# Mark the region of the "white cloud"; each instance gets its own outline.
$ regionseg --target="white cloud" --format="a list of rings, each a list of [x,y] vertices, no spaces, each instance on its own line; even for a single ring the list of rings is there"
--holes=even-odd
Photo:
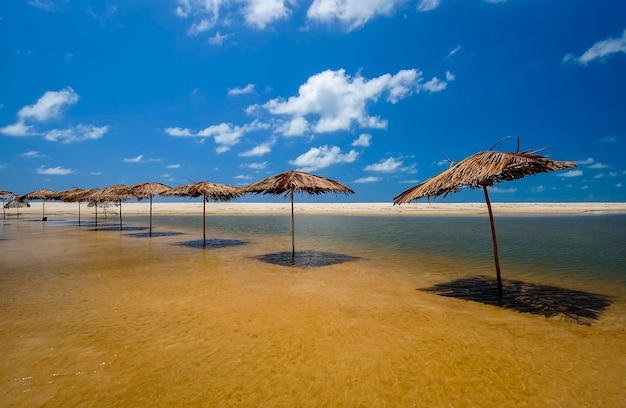
[[[287,19],[290,15],[290,11],[285,4],[287,0],[246,0],[246,4],[243,9],[244,18],[247,24],[260,29],[265,29],[267,25],[279,20]]]
[[[79,125],[75,127],[64,129],[55,129],[44,133],[44,138],[49,141],[58,141],[66,144],[84,141],[85,140],[92,140],[101,138],[108,130],[108,126],[98,127],[90,125]]]
[[[311,123],[311,127],[314,132],[321,133],[343,130],[349,130],[353,125],[362,128],[386,128],[387,122],[379,117],[368,116],[367,107],[368,103],[376,102],[385,95],[388,102],[395,103],[423,89],[433,92],[445,89],[445,83],[435,78],[425,84],[421,84],[421,72],[415,69],[399,71],[396,75],[386,74],[369,80],[359,75],[352,77],[346,75],[345,70],[341,69],[336,71],[328,70],[312,76],[305,83],[299,87],[298,95],[287,98],[272,99],[262,106],[273,115],[290,115],[293,119],[303,118],[307,115],[313,115],[319,118],[317,122]]]
[[[127,163],[137,163],[141,162],[144,156],[141,154],[134,158],[124,158],[123,161]]]
[[[55,167],[51,167],[41,166],[37,169],[37,174],[48,175],[68,175],[73,173],[74,171],[73,170],[64,168],[59,166]]]
[[[301,136],[305,134],[309,129],[309,123],[303,116],[298,116],[287,122],[282,126],[277,129],[277,132],[282,134],[287,137],[292,136]]]
[[[583,175],[583,171],[581,170],[571,170],[564,173],[561,173],[560,176],[563,177],[567,178],[574,177],[582,176]]]
[[[239,156],[246,157],[261,156],[271,152],[271,148],[272,144],[269,142],[257,146],[247,151],[240,153]]]
[[[403,161],[391,157],[374,164],[366,166],[364,170],[369,171],[388,173],[394,172],[398,170],[403,163]]]
[[[490,187],[490,192],[497,193],[514,193],[518,190],[515,188],[504,188],[494,187]]]
[[[207,41],[209,44],[217,46],[221,46],[228,38],[232,37],[232,34],[221,35],[219,31],[214,35],[214,36],[210,37]]]
[[[461,51],[462,47],[461,45],[460,45],[456,47],[449,52],[445,59],[449,59],[450,58],[456,54],[460,51]]]
[[[587,167],[589,168],[592,169],[602,169],[607,168],[610,166],[600,163],[595,163]]]
[[[439,80],[436,76],[423,85],[423,88],[428,91],[432,93],[435,92],[439,92],[443,90],[447,87],[447,82]]]
[[[45,11],[53,11],[54,9],[54,4],[52,0],[29,0],[28,3],[30,5]]]
[[[621,188],[622,187],[622,183],[618,183],[613,187],[617,188]]]
[[[371,20],[379,16],[388,16],[392,14],[398,6],[403,4],[406,0],[370,0],[366,1],[362,0],[314,0],[307,12],[307,17],[311,20],[318,21],[324,23],[338,21],[342,24],[350,31],[361,27]]]
[[[0,129],[0,133],[9,136],[31,136],[35,133],[32,133],[32,126],[25,124],[23,120],[21,120],[16,123],[12,125],[9,125]]]
[[[366,147],[370,146],[372,137],[370,134],[362,133],[364,134],[359,135],[359,137],[353,141],[351,145],[355,147]]]
[[[335,164],[342,163],[350,163],[355,161],[358,155],[356,151],[352,150],[348,153],[342,155],[340,147],[334,146],[330,146],[325,145],[317,148],[312,148],[307,152],[301,155],[294,160],[290,161],[290,164],[297,166],[299,170],[307,172],[308,171],[313,171],[328,167]]]
[[[268,163],[267,160],[266,162],[254,163],[250,163],[241,165],[238,167],[248,168],[256,170],[261,170],[266,168]]]
[[[535,187],[531,187],[530,191],[533,193],[540,193],[545,191],[545,186],[541,185]]]
[[[252,84],[247,84],[245,87],[241,88],[233,88],[228,90],[228,95],[235,95],[248,94],[253,92],[256,85]]]
[[[590,164],[594,163],[594,159],[590,157],[589,158],[582,160],[576,161],[577,165],[592,165]]]
[[[269,126],[258,121],[253,122],[242,126],[234,125],[231,123],[222,123],[218,125],[210,126],[198,132],[195,136],[206,137],[213,136],[215,141],[218,145],[216,152],[221,153],[228,151],[233,145],[237,144],[243,135],[249,132],[262,129],[267,129]]]
[[[171,136],[178,137],[187,137],[194,136],[190,130],[185,128],[174,127],[172,128],[167,128],[166,127],[165,132]]]
[[[215,24],[214,22],[210,22],[209,20],[205,19],[201,19],[200,21],[191,25],[187,32],[190,35],[196,35],[203,32],[210,30]]]
[[[166,165],[166,168],[169,169],[177,169],[181,167],[180,164],[169,164],[171,165]]]
[[[78,102],[79,97],[71,87],[67,87],[60,91],[47,91],[35,104],[26,106],[18,111],[18,117],[21,119],[34,119],[40,121],[44,121],[59,117],[64,106],[74,104]]]
[[[373,176],[369,176],[369,177],[360,178],[355,180],[354,182],[357,183],[366,183],[377,182],[381,180],[382,180],[382,178]]]
[[[29,152],[22,153],[21,156],[27,158],[39,158],[44,157],[37,151],[27,151]]]
[[[605,58],[612,54],[619,53],[626,53],[626,31],[625,29],[620,38],[611,38],[597,42],[590,48],[583,53],[580,57],[576,57],[570,53],[563,58],[563,62],[569,62],[571,61],[576,62],[582,65],[586,65],[593,60]]]
[[[417,11],[420,12],[425,12],[433,10],[439,7],[441,0],[420,0],[418,3],[417,7]]]

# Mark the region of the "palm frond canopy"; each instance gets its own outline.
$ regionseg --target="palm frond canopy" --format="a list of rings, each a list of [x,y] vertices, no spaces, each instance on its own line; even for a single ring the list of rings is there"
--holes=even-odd
[[[116,184],[100,189],[96,189],[86,198],[90,201],[98,202],[113,201],[119,201],[128,199],[132,197],[132,195],[130,192],[129,187],[121,184]]]
[[[244,187],[241,189],[243,193],[265,194],[276,195],[284,194],[288,197],[296,193],[305,193],[313,195],[317,195],[327,193],[335,193],[354,194],[354,191],[338,182],[334,180],[298,171],[293,170],[275,175]]]
[[[0,190],[0,199],[12,199],[17,197],[18,196],[14,193],[6,190]]]
[[[15,208],[30,207],[30,205],[27,200],[22,197],[17,197],[19,198],[15,198],[8,202],[4,205],[4,208],[10,209],[11,208]]]
[[[86,200],[89,195],[93,193],[96,189],[87,190],[82,188],[73,188],[66,190],[60,191],[55,195],[55,199],[65,202],[77,202]]]
[[[499,182],[518,179],[530,175],[576,167],[576,163],[569,161],[554,161],[544,156],[529,153],[484,151],[469,157],[453,165],[448,169],[437,175],[403,192],[394,198],[394,204],[401,204],[427,197],[435,197],[456,192],[465,187],[473,188],[473,189],[492,185]]]
[[[129,187],[130,192],[134,197],[138,199],[142,199],[149,198],[156,195],[160,195],[166,191],[170,190],[171,187],[161,183],[155,182],[146,182],[144,183],[140,183]]]
[[[239,188],[230,185],[214,183],[206,181],[202,181],[183,185],[162,192],[161,195],[167,196],[186,197],[191,197],[193,198],[203,196],[208,200],[210,199],[214,201],[228,201],[240,196],[241,192]]]
[[[23,197],[30,200],[37,199],[45,200],[50,199],[54,199],[57,193],[51,190],[47,189],[41,189],[25,194]]]

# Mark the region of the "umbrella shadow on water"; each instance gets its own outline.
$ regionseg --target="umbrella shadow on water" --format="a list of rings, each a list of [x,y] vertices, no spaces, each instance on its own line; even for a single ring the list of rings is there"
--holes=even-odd
[[[584,325],[590,325],[599,318],[603,311],[611,305],[612,301],[609,296],[545,285],[539,285],[513,280],[504,280],[502,298],[498,300],[497,284],[495,280],[482,276],[478,276],[439,284],[419,290],[433,293],[443,296],[478,302],[489,305],[498,306],[519,312],[540,315],[549,318],[557,316],[564,320]]]
[[[175,236],[179,235],[183,235],[185,233],[173,231],[159,231],[157,232],[153,231],[151,232],[139,232],[127,234],[127,236],[137,238],[163,237]],[[142,228],[145,229],[147,228]]]
[[[240,246],[248,244],[248,242],[234,239],[223,239],[213,238],[215,239],[198,240],[194,240],[177,243],[176,245],[192,248],[199,249],[204,249],[206,248],[211,249],[231,247],[236,246]]]
[[[326,266],[348,262],[359,258],[352,256],[321,251],[296,251],[295,254],[291,251],[284,251],[286,252],[273,253],[256,256],[255,259],[264,262],[283,266],[294,267],[304,269]]]
[[[139,231],[146,230],[149,228],[147,227],[123,226],[120,230],[120,228],[119,224],[116,224],[112,225],[104,225],[98,226],[92,229],[92,231],[121,231],[125,232],[132,231]]]

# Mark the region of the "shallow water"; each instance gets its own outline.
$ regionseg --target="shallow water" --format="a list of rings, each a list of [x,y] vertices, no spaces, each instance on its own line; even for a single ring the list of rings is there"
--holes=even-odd
[[[435,406],[526,407],[619,407],[626,398],[626,279],[623,249],[626,245],[626,216],[502,217],[496,218],[503,277],[608,295],[613,303],[588,327],[558,317],[550,319],[416,290],[460,278],[494,274],[489,225],[485,217],[364,217],[296,216],[296,249],[345,254],[357,259],[322,267],[294,268],[259,261],[259,256],[291,250],[290,218],[281,216],[216,216],[207,218],[207,238],[242,242],[246,244],[204,248],[180,244],[202,238],[202,218],[197,216],[162,216],[153,218],[155,237],[143,237],[148,217],[125,217],[123,231],[115,230],[115,217],[107,220],[114,228],[95,231],[92,225],[77,226],[74,219],[49,217],[48,223],[11,218],[0,228],[0,350],[0,406],[304,406],[431,407]]]

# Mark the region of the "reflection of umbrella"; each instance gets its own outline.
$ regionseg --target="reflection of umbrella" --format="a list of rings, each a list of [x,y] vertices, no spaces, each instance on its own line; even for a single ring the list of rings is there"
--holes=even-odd
[[[154,195],[159,195],[166,191],[170,189],[170,187],[164,184],[156,182],[148,182],[144,183],[136,184],[129,188],[130,193],[138,200],[148,198],[150,199],[150,219],[149,236],[152,236],[152,200]]]
[[[239,188],[228,185],[203,181],[179,186],[166,191],[160,194],[165,196],[188,197],[196,197],[203,196],[203,246],[206,246],[206,202],[210,199],[214,201],[229,201],[241,195]]]
[[[43,200],[42,221],[47,221],[47,217],[45,215],[45,201],[48,199],[55,199],[57,193],[51,190],[47,189],[40,189],[26,194],[22,197],[29,200],[38,199]]]
[[[3,217],[3,221],[5,218],[5,199],[14,200],[17,196],[17,195],[9,191],[4,190],[0,190],[0,198],[2,199]]]
[[[292,254],[295,258],[294,210],[294,193],[307,193],[313,195],[317,195],[330,192],[337,193],[353,194],[354,191],[336,181],[297,171],[292,170],[284,173],[278,174],[249,185],[241,189],[243,193],[248,193],[278,195],[283,194],[290,199],[291,203],[292,237]]]
[[[105,188],[96,190],[95,192],[88,197],[90,201],[94,202],[96,206],[96,212],[98,203],[102,203],[108,201],[119,202],[119,210],[120,230],[122,230],[122,220],[121,201],[132,197],[129,190],[129,187],[124,185],[119,184],[115,184]]]
[[[576,167],[575,162],[564,162],[554,161],[542,156],[527,152],[521,153],[517,152],[513,153],[490,151],[480,152],[457,163],[438,175],[424,182],[405,191],[394,198],[394,204],[401,204],[427,197],[435,197],[458,191],[463,187],[482,188],[484,193],[490,219],[495,263],[498,286],[498,297],[502,298],[502,285],[493,215],[487,187],[499,182],[517,179],[530,175]]]

